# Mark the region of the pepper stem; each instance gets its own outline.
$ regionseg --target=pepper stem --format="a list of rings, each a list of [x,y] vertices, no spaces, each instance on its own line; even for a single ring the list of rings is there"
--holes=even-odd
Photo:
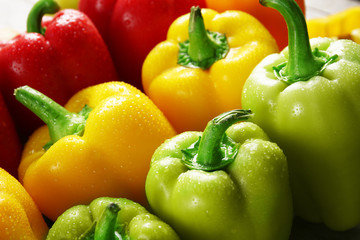
[[[207,31],[205,27],[203,18],[201,13],[201,9],[197,6],[193,6],[191,9],[190,15],[188,32],[189,34],[189,40],[184,42],[185,43],[180,43],[178,62],[181,65],[191,67],[198,67],[204,69],[208,68],[216,61],[225,57],[229,49],[226,37],[222,34],[214,32]]]
[[[60,10],[59,6],[55,1],[51,0],[39,0],[39,1],[35,3],[30,12],[27,19],[27,31],[28,33],[33,32],[44,34],[45,30],[41,27],[42,17],[46,14],[51,14],[55,13]]]
[[[115,203],[110,203],[105,209],[98,222],[96,225],[95,229],[94,240],[116,240],[115,236],[117,216],[119,211],[120,211],[120,207]]]
[[[317,50],[315,56],[311,48],[305,18],[300,8],[294,0],[260,0],[260,2],[263,6],[274,8],[282,14],[287,24],[288,30],[288,40],[289,44],[288,48],[289,52],[289,58],[288,63],[274,68],[278,77],[290,84],[299,81],[305,81],[312,77],[321,73],[326,65],[333,61],[337,56],[330,57],[321,53]]]
[[[91,110],[92,109],[86,106],[78,113],[72,113],[43,94],[32,88],[28,86],[18,87],[14,92],[15,98],[34,113],[47,125],[49,129],[49,133],[51,140],[51,145],[63,137],[69,135],[82,135],[84,131],[86,120]]]
[[[231,110],[233,111],[226,112],[209,121],[200,139],[187,149],[183,150],[184,156],[183,163],[191,169],[197,169],[207,171],[217,170],[222,168],[234,161],[238,151],[238,147],[235,142],[228,137],[225,132],[232,125],[237,122],[249,119],[252,115],[251,110]]]

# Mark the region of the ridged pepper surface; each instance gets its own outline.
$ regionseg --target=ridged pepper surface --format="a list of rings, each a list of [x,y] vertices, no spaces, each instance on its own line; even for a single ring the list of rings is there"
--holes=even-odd
[[[263,130],[253,123],[247,122],[235,123],[246,119],[252,115],[249,111],[241,110],[235,110],[221,114],[211,120],[203,132],[186,131],[168,140],[157,149],[152,157],[150,170],[146,180],[146,194],[150,205],[156,215],[172,226],[182,239],[191,240],[238,240],[242,239],[263,240],[288,240],[291,231],[293,211],[291,193],[289,185],[287,162],[284,154],[277,144],[270,142]]]
[[[167,224],[154,215],[149,213],[144,207],[137,203],[127,199],[121,198],[100,197],[94,200],[88,205],[79,205],[72,207],[59,216],[51,228],[47,236],[46,240],[75,240],[73,239],[84,240],[137,240],[143,239],[150,240],[180,240],[174,230]]]
[[[196,5],[196,6],[205,7],[205,0],[125,0],[79,0],[79,10],[85,13],[94,23],[105,40],[109,48],[113,58],[119,75],[122,80],[131,84],[139,89],[142,89],[141,78],[141,70],[143,62],[147,55],[156,44],[166,39],[166,32],[171,23],[178,17],[188,12],[191,6]]]
[[[267,55],[278,51],[275,40],[261,23],[249,14],[238,11],[230,11],[219,13],[210,9],[201,9],[193,7],[190,14],[183,15],[173,22],[168,31],[167,40],[160,43],[149,53],[143,65],[142,78],[144,91],[164,113],[177,131],[181,132],[191,130],[201,131],[212,118],[226,111],[241,108],[241,95],[243,84],[255,66]]]
[[[27,24],[27,32],[19,35],[0,46],[0,88],[6,103],[21,137],[26,140],[29,134],[41,125],[41,121],[14,99],[13,94],[14,89],[24,85],[28,85],[42,92],[56,101],[60,104],[64,104],[74,93],[88,86],[108,81],[114,81],[118,79],[111,57],[104,42],[96,28],[87,16],[79,11],[69,9],[58,12],[59,6],[52,0],[41,0],[36,2],[29,14]],[[45,13],[56,13],[52,20],[46,22],[46,28],[41,25],[42,18]]]
[[[289,26],[289,46],[282,53],[268,56],[256,67],[244,85],[243,100],[243,107],[251,109],[254,113],[253,121],[265,130],[271,139],[277,143],[283,150],[288,159],[290,180],[293,194],[295,214],[311,222],[322,222],[333,230],[346,230],[360,224],[360,150],[359,146],[360,138],[360,56],[360,45],[350,40],[336,40],[328,38],[316,38],[309,40],[305,20],[299,8],[293,0],[262,0],[264,5],[278,9],[283,15]]]
[[[83,89],[72,97],[67,103],[64,108],[37,91],[26,86],[16,89],[15,96],[22,103],[34,111],[47,125],[39,128],[31,136],[25,146],[19,170],[19,179],[36,203],[43,214],[54,220],[67,209],[77,204],[89,204],[92,199],[103,196],[127,198],[146,205],[145,188],[145,180],[149,167],[151,157],[156,148],[166,139],[175,135],[174,130],[162,113],[141,91],[123,82],[108,82]]]

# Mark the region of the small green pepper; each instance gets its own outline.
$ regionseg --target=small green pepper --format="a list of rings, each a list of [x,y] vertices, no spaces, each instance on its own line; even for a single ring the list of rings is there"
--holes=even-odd
[[[265,133],[255,124],[248,122],[236,123],[250,117],[252,112],[244,110],[234,110],[222,114],[210,121],[203,132],[184,132],[164,142],[155,152],[152,158],[149,172],[146,181],[146,193],[150,206],[156,214],[170,224],[178,233],[182,239],[191,240],[211,239],[233,240],[242,239],[285,240],[289,238],[292,222],[292,202],[289,184],[286,158],[281,150],[276,144],[269,141]]]
[[[48,232],[47,240],[98,240],[113,240],[117,239],[128,240],[138,239],[157,240],[179,240],[179,238],[173,229],[167,224],[154,215],[150,214],[146,209],[139,204],[124,198],[116,198],[102,197],[94,200],[88,205],[77,205],[67,210],[61,215],[57,219]]]
[[[309,40],[305,19],[300,9],[293,0],[261,0],[263,5],[277,9],[284,17],[288,25],[289,31],[289,46],[279,54],[272,54],[265,58],[253,71],[245,83],[242,98],[243,107],[251,109],[254,113],[252,121],[260,126],[283,150],[288,159],[290,180],[293,195],[295,214],[311,222],[322,222],[333,230],[347,230],[360,224],[360,124],[360,45],[350,40],[337,40],[326,38],[316,38]]]

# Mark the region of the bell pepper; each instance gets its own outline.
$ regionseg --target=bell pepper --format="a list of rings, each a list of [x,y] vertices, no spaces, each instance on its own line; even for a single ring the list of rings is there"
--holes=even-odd
[[[324,17],[311,19],[307,21],[308,33],[310,38],[319,37],[326,37],[345,38],[349,38],[353,30],[360,28],[360,6],[356,7],[352,7],[340,12]]]
[[[20,239],[37,240],[45,239],[48,232],[48,228],[39,210],[20,182],[3,169],[0,167],[0,239],[5,240],[18,240]]]
[[[244,108],[250,108],[254,113],[253,122],[262,127],[272,140],[279,144],[288,158],[290,181],[293,192],[295,214],[310,222],[322,222],[332,230],[344,230],[352,228],[360,223],[360,164],[359,157],[360,127],[359,123],[360,103],[359,99],[360,87],[360,45],[350,40],[337,40],[326,38],[316,38],[309,40],[305,20],[300,9],[293,0],[260,0],[263,5],[277,9],[283,15],[289,26],[289,46],[279,54],[274,54],[267,57],[255,68],[245,83],[242,102]]]
[[[142,90],[141,73],[142,64],[147,55],[156,44],[166,39],[166,32],[171,23],[178,17],[188,12],[191,6],[197,5],[205,8],[205,0],[178,0],[174,1],[162,0],[153,1],[145,0],[79,0],[79,9],[89,16],[97,27],[107,43],[113,58],[120,77],[123,81],[127,82]]]
[[[291,193],[289,184],[286,158],[281,149],[274,143],[270,142],[264,131],[255,124],[248,122],[234,123],[251,117],[251,112],[247,110],[233,110],[224,113],[211,120],[203,132],[190,131],[184,132],[164,142],[155,152],[151,160],[151,165],[146,181],[146,194],[150,206],[156,215],[172,226],[182,239],[193,240],[210,239],[235,240],[240,239],[285,240],[289,239],[293,215]]]
[[[88,86],[97,84],[106,81],[114,81],[118,79],[111,57],[103,40],[95,27],[86,15],[76,10],[63,10],[58,12],[58,5],[52,0],[40,0],[33,7],[28,17],[27,24],[27,33],[18,35],[0,48],[0,88],[6,103],[22,138],[26,139],[42,123],[34,115],[15,100],[13,96],[14,89],[20,86],[28,85],[48,95],[62,105],[76,92]],[[42,16],[46,13],[56,13],[53,20],[48,23],[45,30],[41,26]],[[44,36],[40,33],[45,31]]]
[[[259,20],[269,31],[276,40],[280,50],[287,46],[288,42],[287,35],[287,27],[286,23],[281,15],[275,10],[270,8],[266,8],[261,5],[258,1],[250,0],[221,0],[223,1],[215,0],[206,0],[207,7],[215,10],[221,12],[228,10],[237,10],[246,12],[250,14]],[[305,16],[306,9],[305,8],[305,0],[295,0],[301,8]]]
[[[22,147],[13,122],[2,96],[0,92],[0,153],[1,151],[0,168],[4,169],[13,176],[17,179],[17,169],[20,163],[21,153]]]
[[[47,126],[42,126],[33,133],[25,145],[19,169],[19,179],[36,203],[43,214],[53,221],[66,209],[79,204],[87,204],[97,197],[103,196],[128,198],[142,204],[146,204],[146,200],[144,187],[151,157],[155,149],[166,139],[175,135],[174,130],[161,112],[140,90],[122,82],[109,82],[86,88],[74,95],[63,107],[32,88],[26,86],[15,89],[15,98],[28,107],[44,121]]]
[[[178,132],[193,130],[200,131],[204,129],[208,121],[223,112],[241,107],[241,93],[243,84],[255,66],[266,56],[271,53],[279,52],[275,41],[263,25],[253,17],[246,13],[238,11],[229,11],[219,14],[215,10],[193,7],[190,14],[184,15],[175,20],[169,28],[167,40],[160,43],[149,53],[143,65],[142,75],[143,87],[145,92],[163,112]]]
[[[102,239],[106,240],[119,239],[128,240],[133,239],[162,240],[179,240],[178,236],[172,228],[167,224],[154,215],[149,213],[144,207],[137,203],[124,198],[117,198],[101,197],[94,200],[88,205],[78,205],[72,207],[59,216],[50,229],[46,239],[49,240],[55,240],[59,239],[63,240],[84,239]]]

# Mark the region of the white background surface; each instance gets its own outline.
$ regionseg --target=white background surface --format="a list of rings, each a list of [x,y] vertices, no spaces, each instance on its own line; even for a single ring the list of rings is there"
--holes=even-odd
[[[0,0],[0,30],[4,28],[9,28],[14,30],[18,32],[23,32],[26,28],[26,23],[27,15],[32,6],[37,0]],[[360,0],[305,0],[308,19],[313,18],[324,16],[344,10],[352,6],[360,6]]]

